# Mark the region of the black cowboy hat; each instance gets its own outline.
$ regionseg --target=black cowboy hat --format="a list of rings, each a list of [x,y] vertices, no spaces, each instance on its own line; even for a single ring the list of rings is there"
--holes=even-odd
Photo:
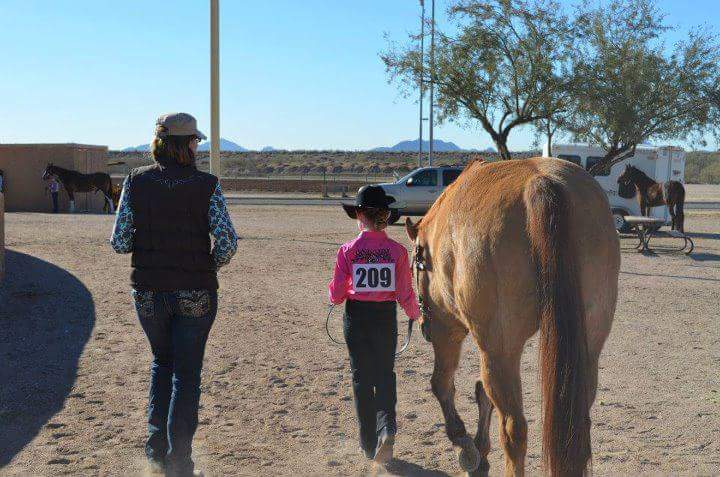
[[[369,185],[361,188],[358,193],[354,203],[344,202],[342,205],[345,211],[350,218],[355,219],[357,218],[357,209],[372,208],[387,209],[389,205],[395,202],[395,199],[391,196],[387,195],[382,187],[378,186]]]

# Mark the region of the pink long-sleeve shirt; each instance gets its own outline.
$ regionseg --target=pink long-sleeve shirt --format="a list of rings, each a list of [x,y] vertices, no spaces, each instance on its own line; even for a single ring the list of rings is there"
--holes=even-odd
[[[328,286],[330,302],[337,305],[348,299],[359,301],[398,301],[408,317],[413,320],[421,316],[416,296],[412,286],[412,280],[407,251],[404,246],[389,238],[384,231],[362,231],[357,238],[342,245],[338,251],[333,277]]]

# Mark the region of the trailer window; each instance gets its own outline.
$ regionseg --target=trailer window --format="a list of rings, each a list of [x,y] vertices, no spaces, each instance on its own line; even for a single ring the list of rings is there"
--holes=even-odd
[[[564,160],[571,162],[579,166],[581,166],[581,160],[580,156],[576,155],[560,154],[557,157]]]
[[[449,169],[451,170],[443,170],[442,174],[443,178],[443,186],[446,187],[456,180],[459,175],[461,174],[462,170],[455,170]]]
[[[604,159],[603,157],[599,156],[588,156],[586,162],[586,170],[588,170],[596,164]],[[598,170],[592,175],[599,176],[610,176],[610,168],[606,166]]]

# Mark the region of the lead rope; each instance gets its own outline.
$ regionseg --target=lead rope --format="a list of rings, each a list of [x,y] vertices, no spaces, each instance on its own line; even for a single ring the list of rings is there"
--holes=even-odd
[[[402,353],[406,351],[409,346],[412,334],[414,324],[414,320],[409,319],[408,323],[406,336],[402,346],[395,354],[396,357],[401,355]],[[344,341],[339,341],[334,338],[331,333],[329,328],[329,324],[335,305],[331,304],[329,307],[325,325],[326,332],[331,341],[336,344],[340,345],[344,345],[347,343]]]

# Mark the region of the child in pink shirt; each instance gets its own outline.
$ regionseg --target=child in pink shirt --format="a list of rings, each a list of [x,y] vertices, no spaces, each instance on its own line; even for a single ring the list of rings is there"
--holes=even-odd
[[[388,205],[395,201],[378,186],[367,186],[359,191],[355,204],[342,204],[348,215],[357,220],[361,231],[359,236],[341,246],[338,252],[333,278],[328,287],[330,301],[337,305],[345,301],[344,333],[350,357],[356,411],[360,428],[360,446],[367,457],[384,464],[391,460],[396,431],[396,379],[394,368],[397,335],[396,302],[400,303],[408,317],[413,320],[421,316],[412,283],[408,255],[405,247],[389,238],[385,232],[389,215]]]

